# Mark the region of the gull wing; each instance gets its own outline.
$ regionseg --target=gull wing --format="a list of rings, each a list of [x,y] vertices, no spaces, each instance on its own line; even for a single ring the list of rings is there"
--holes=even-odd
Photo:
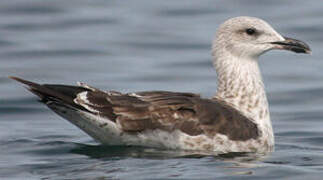
[[[157,130],[172,131],[179,130],[191,136],[203,134],[212,137],[218,134],[226,135],[229,139],[242,141],[250,139],[255,139],[259,137],[259,132],[256,124],[238,111],[233,107],[223,101],[216,99],[205,99],[196,94],[189,93],[162,91],[151,91],[131,93],[124,94],[116,91],[102,91],[84,84],[78,86],[52,85],[46,84],[42,85],[14,77],[10,77],[29,86],[29,90],[40,97],[42,102],[46,103],[55,101],[54,102],[70,108],[88,112],[100,117],[105,118],[119,125],[121,131],[129,133],[136,133],[148,130]]]

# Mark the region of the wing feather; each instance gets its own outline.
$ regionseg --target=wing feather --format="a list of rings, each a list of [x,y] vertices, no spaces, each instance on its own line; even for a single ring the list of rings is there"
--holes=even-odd
[[[203,99],[198,95],[190,93],[173,92],[165,91],[150,91],[124,94],[114,91],[102,91],[91,87],[83,83],[79,83],[80,86],[52,85],[48,84],[43,85],[28,81],[15,77],[9,77],[28,86],[29,90],[39,96],[44,103],[54,102],[76,110],[85,111],[104,117],[120,125],[121,129],[126,132],[142,132],[140,131],[159,129],[169,131],[179,130],[191,136],[202,134],[212,137],[218,134],[226,135],[229,139],[238,141],[258,138],[260,135],[257,125],[232,106],[218,99]]]
[[[233,140],[245,140],[253,138],[256,139],[259,135],[257,125],[250,120],[234,108],[222,101],[215,99],[204,99],[197,95],[190,93],[186,93],[162,91],[154,91],[131,93],[127,94],[91,91],[93,92],[87,92],[85,96],[78,95],[76,101],[80,105],[84,107],[89,107],[95,114],[106,116],[120,124],[123,131],[130,132],[138,132],[146,130],[162,129],[163,130],[172,131],[177,129],[189,135],[198,135],[203,133],[209,136],[214,136],[219,133],[226,135]]]

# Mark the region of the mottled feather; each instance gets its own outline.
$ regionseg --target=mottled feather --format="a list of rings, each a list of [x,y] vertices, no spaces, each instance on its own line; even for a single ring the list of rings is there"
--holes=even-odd
[[[29,86],[29,90],[39,96],[43,102],[53,101],[62,105],[88,112],[107,119],[120,125],[121,130],[128,133],[135,133],[142,132],[146,130],[162,130],[170,132],[175,130],[179,130],[191,136],[203,134],[211,138],[219,134],[225,135],[232,140],[241,140],[256,139],[259,135],[259,131],[256,124],[252,122],[245,116],[233,107],[223,101],[216,99],[205,99],[196,94],[164,91],[149,91],[123,94],[115,91],[102,91],[91,87],[85,84],[81,86],[50,85],[48,84],[42,85],[24,80],[19,78],[14,77],[12,78]]]
[[[222,101],[215,99],[211,100],[202,98],[198,95],[190,93],[186,93],[162,91],[154,91],[131,93],[126,94],[97,91],[91,91],[84,94],[78,95],[75,102],[97,115],[104,116],[121,125],[122,130],[126,132],[138,132],[148,130],[161,129],[167,131],[173,131],[178,129],[189,135],[193,135],[205,134],[210,137],[212,137],[219,133],[227,136],[232,140],[242,140],[255,139],[260,135],[256,125],[234,108]]]

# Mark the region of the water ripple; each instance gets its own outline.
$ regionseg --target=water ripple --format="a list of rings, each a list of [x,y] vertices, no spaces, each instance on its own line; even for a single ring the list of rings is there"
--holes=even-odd
[[[27,3],[22,0],[0,1],[0,94],[0,153],[0,179],[258,179],[320,179],[323,174],[323,136],[322,132],[323,106],[323,60],[322,12],[321,1],[305,1],[301,0],[285,1],[276,0],[270,1],[247,0],[243,1],[212,1],[208,0],[192,1],[121,1],[57,0],[47,1],[31,0]],[[261,63],[270,103],[271,115],[276,134],[276,148],[274,152],[265,156],[261,155],[233,153],[216,156],[206,155],[202,153],[164,150],[151,148],[110,146],[98,145],[76,127],[64,121],[38,102],[37,98],[6,77],[12,74],[42,82],[69,83],[76,81],[83,81],[97,86],[103,89],[115,89],[123,92],[128,91],[159,89],[169,89],[179,91],[205,93],[211,94],[216,90],[215,73],[211,66],[210,44],[218,25],[224,20],[237,15],[259,16],[266,19],[280,32],[287,36],[298,38],[310,44],[313,49],[313,54],[309,56],[278,52],[272,53]]]

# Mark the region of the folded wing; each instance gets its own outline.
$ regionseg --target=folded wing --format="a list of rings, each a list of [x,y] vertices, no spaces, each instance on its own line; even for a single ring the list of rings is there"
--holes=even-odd
[[[39,96],[44,103],[55,103],[66,107],[88,112],[96,116],[108,119],[117,124],[123,132],[130,133],[136,133],[148,130],[156,130],[173,131],[178,130],[191,136],[202,135],[213,137],[218,134],[226,135],[230,140],[244,141],[250,139],[257,139],[260,135],[256,124],[251,121],[233,107],[223,101],[216,99],[205,99],[196,94],[164,91],[151,91],[131,93],[124,94],[116,91],[102,91],[82,83],[78,86],[52,85],[47,84],[42,85],[28,81],[15,77],[11,78],[27,85],[30,91]]]
[[[256,139],[259,135],[257,125],[239,112],[234,108],[222,101],[215,99],[203,99],[198,95],[190,93],[173,92],[165,91],[150,91],[124,94],[117,92],[105,92],[98,90],[81,92],[74,101],[93,113],[99,116],[104,116],[119,124],[123,131],[128,132],[138,132],[157,129],[169,131],[179,130],[189,135],[193,136],[203,134],[212,137],[219,133],[227,136],[232,140],[241,140]]]

